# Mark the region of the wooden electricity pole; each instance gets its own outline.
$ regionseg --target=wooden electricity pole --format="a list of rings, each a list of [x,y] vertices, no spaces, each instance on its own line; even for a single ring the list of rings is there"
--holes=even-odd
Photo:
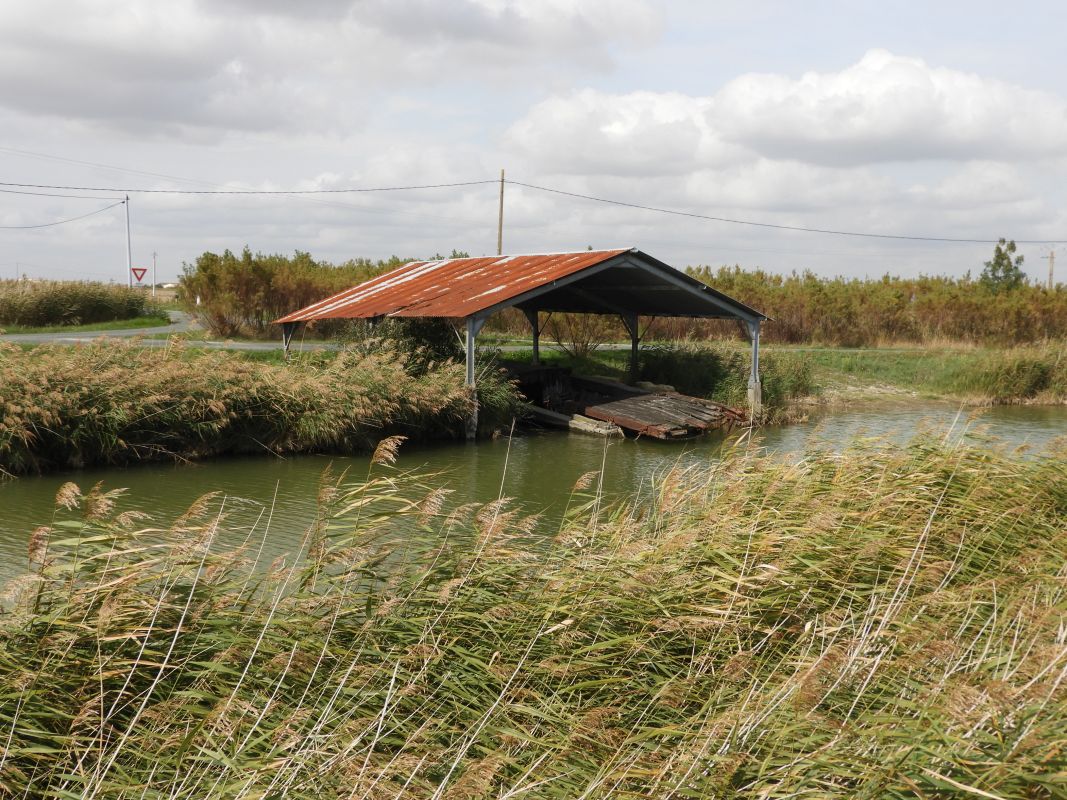
[[[502,255],[502,241],[503,223],[504,201],[505,171],[501,168],[500,179],[499,201],[498,224],[497,251],[498,256]]]
[[[1050,250],[1049,254],[1042,258],[1047,258],[1049,265],[1048,281],[1047,286],[1048,290],[1052,291],[1054,284],[1054,274],[1055,250]]]
[[[131,239],[130,230],[129,199],[128,194],[124,198],[125,212],[126,243],[127,263],[127,271],[128,287],[132,288],[133,284]]]

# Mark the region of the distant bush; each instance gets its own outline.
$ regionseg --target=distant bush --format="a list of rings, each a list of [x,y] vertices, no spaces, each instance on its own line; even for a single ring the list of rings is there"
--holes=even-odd
[[[925,343],[947,341],[1005,345],[1023,344],[1067,337],[1067,286],[1061,285],[1051,291],[1031,284],[1018,285],[1011,291],[995,291],[979,279],[942,277],[896,278],[888,275],[880,279],[820,278],[809,272],[784,276],[736,267],[713,270],[707,267],[689,268],[687,273],[773,318],[763,329],[763,341],[781,343],[812,343],[836,346],[867,346],[897,342]],[[732,323],[695,320],[666,320],[657,322],[652,334],[673,339],[687,335],[740,337],[744,334]]]
[[[376,261],[362,258],[351,259],[339,265],[314,260],[309,253],[298,251],[291,257],[278,254],[253,253],[247,246],[238,256],[226,249],[221,255],[206,251],[192,264],[185,264],[180,280],[179,299],[187,310],[195,314],[216,334],[222,336],[246,335],[258,337],[281,335],[272,322],[280,317],[344,290],[412,260],[395,257]],[[344,319],[315,322],[304,335],[334,336],[348,324]],[[454,251],[449,257],[463,257],[468,254]]]
[[[87,324],[144,317],[157,316],[165,320],[167,316],[143,291],[117,285],[70,281],[52,281],[0,280],[0,325],[12,325],[34,327]]]

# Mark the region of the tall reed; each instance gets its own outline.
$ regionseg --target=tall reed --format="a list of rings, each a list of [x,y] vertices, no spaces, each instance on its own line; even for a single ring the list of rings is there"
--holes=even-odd
[[[409,370],[409,356],[389,349],[298,358],[288,365],[253,362],[234,353],[193,350],[174,343],[162,350],[148,350],[128,343],[99,341],[87,347],[40,347],[29,351],[0,343],[0,471],[23,473],[96,464],[117,464],[173,458],[188,459],[235,453],[351,452],[369,450],[384,434],[397,433],[416,439],[450,438],[460,434],[472,408],[461,365],[451,362],[419,365],[419,370]],[[480,377],[481,420],[489,427],[506,425],[521,405],[514,389],[495,371],[487,368]]]
[[[654,500],[606,511],[585,475],[572,498],[568,523],[554,537],[540,538],[506,499],[449,510],[442,492],[380,464],[365,480],[345,486],[327,477],[318,493],[322,509],[299,554],[268,566],[256,563],[267,525],[236,552],[222,552],[215,540],[226,525],[225,498],[206,496],[167,529],[141,527],[114,492],[62,487],[56,519],[33,534],[30,573],[9,590],[0,624],[0,791],[11,796],[299,798],[914,797],[1054,798],[1067,788],[1067,452],[1028,458],[972,448],[935,432],[907,448],[865,444],[840,455],[812,450],[796,461],[737,451],[716,466],[661,475]],[[388,442],[375,459],[387,462],[396,442]]]
[[[165,322],[168,316],[144,291],[123,286],[89,282],[59,281],[0,280],[0,325],[35,327],[87,324],[154,316]]]

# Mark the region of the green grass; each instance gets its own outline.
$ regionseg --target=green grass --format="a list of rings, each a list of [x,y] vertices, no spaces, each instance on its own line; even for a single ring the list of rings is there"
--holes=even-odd
[[[143,338],[152,339],[168,339],[175,336],[180,336],[183,340],[193,343],[209,341],[238,342],[271,342],[280,345],[280,332],[277,337],[267,338],[256,338],[244,336],[238,336],[226,337],[217,335],[209,331],[201,329],[193,329],[175,333],[169,333],[163,332],[147,335]],[[294,342],[294,348],[298,347]]]
[[[885,385],[929,395],[990,404],[1032,401],[1054,403],[1067,402],[1067,344],[1051,343],[1046,345],[1003,349],[987,348],[932,348],[864,350],[799,348],[811,359],[820,380],[830,388],[854,386]]]
[[[326,474],[319,492],[320,512],[293,558],[258,565],[260,544],[281,523],[264,520],[238,552],[223,551],[216,541],[227,525],[223,497],[206,496],[172,524],[154,527],[123,511],[119,493],[62,486],[55,516],[32,534],[29,573],[7,589],[0,625],[0,793],[9,796],[123,798],[584,798],[1058,798],[1067,794],[1067,583],[1067,452],[1026,459],[963,445],[893,447],[867,443],[837,455],[813,450],[793,459],[736,451],[718,465],[658,476],[653,498],[631,507],[604,509],[592,474],[574,489],[566,524],[549,540],[531,537],[531,521],[503,501],[452,509],[441,486],[378,465],[367,479],[344,483]],[[387,462],[397,442],[387,441],[374,460]]]
[[[141,316],[129,319],[74,325],[26,326],[12,325],[2,326],[2,334],[69,333],[100,331],[125,330],[138,328],[161,327],[170,324],[170,319],[166,314],[149,316]],[[159,336],[165,337],[171,334],[157,334],[152,337]]]

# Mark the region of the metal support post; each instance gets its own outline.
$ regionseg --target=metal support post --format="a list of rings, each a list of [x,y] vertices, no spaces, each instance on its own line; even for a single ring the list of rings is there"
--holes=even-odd
[[[282,323],[282,341],[285,361],[288,361],[290,357],[290,347],[293,336],[297,327],[298,323],[294,322],[289,322],[287,323]]]
[[[539,320],[539,312],[535,310],[528,310],[524,309],[523,311],[532,328],[532,344],[533,350],[532,365],[540,365],[539,346],[540,331]]]
[[[631,382],[635,382],[639,376],[638,365],[638,358],[640,338],[639,337],[639,316],[636,314],[625,314],[621,316],[624,326],[630,334],[631,342],[631,349],[629,369],[629,374]]]
[[[497,256],[502,255],[502,243],[503,225],[504,203],[505,173],[504,169],[501,169],[500,177],[499,200],[497,251]]]
[[[746,327],[752,342],[751,371],[748,386],[748,401],[750,413],[750,421],[752,425],[757,425],[762,416],[762,389],[759,370],[759,353],[760,321],[746,322]]]
[[[476,438],[478,426],[478,406],[475,376],[475,346],[476,338],[485,321],[486,320],[469,316],[466,320],[466,338],[465,342],[466,364],[466,385],[471,393],[473,405],[471,416],[468,420],[466,430],[467,439],[472,440]]]

